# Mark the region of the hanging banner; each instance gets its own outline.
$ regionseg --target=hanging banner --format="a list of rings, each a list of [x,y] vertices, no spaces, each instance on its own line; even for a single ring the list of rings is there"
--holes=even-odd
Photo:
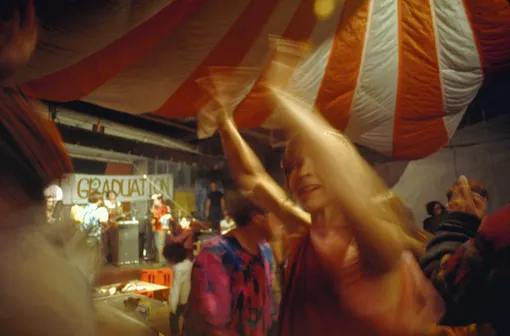
[[[64,204],[70,204],[74,203],[83,204],[87,203],[89,193],[96,190],[106,195],[110,191],[114,191],[117,195],[117,199],[122,202],[127,201],[135,202],[136,201],[148,201],[153,194],[158,193],[164,194],[164,198],[173,199],[173,175],[169,174],[159,175],[99,175],[77,174],[71,174],[60,184],[64,194]]]

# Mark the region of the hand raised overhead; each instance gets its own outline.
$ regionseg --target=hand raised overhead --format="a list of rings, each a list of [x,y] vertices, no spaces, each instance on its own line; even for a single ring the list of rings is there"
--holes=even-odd
[[[467,179],[465,176],[460,176],[457,183],[451,188],[452,194],[451,198],[447,206],[448,211],[453,212],[463,212],[468,213],[474,215],[480,219],[484,219],[486,208],[486,200],[480,195],[478,193],[472,192]]]

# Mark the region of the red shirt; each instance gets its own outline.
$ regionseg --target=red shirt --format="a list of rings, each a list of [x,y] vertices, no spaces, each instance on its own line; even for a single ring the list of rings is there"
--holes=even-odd
[[[155,208],[153,208],[152,215],[152,217],[155,221],[154,227],[154,231],[161,231],[162,229],[161,224],[159,221],[162,216],[168,214],[169,212],[168,207],[164,205],[163,206]]]

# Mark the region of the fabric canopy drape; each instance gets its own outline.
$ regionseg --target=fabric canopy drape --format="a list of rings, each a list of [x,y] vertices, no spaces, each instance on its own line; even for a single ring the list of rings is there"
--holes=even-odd
[[[274,107],[267,102],[262,82],[268,74],[265,66],[270,60],[268,37],[274,35],[296,41],[309,41],[314,47],[312,53],[297,66],[289,78],[290,89],[317,107],[332,125],[343,131],[355,142],[387,155],[405,159],[415,159],[425,157],[437,151],[448,142],[484,80],[510,65],[510,7],[506,0],[439,0],[431,2],[419,0],[367,0],[342,2],[328,20],[321,21],[314,16],[313,0],[288,0],[270,1],[248,0],[144,0],[118,1],[111,0],[100,10],[74,12],[56,22],[43,24],[40,46],[33,59],[15,78],[26,93],[36,98],[57,101],[80,100],[120,111],[137,114],[150,112],[168,118],[192,117],[207,106],[207,97],[195,81],[206,75],[210,66],[249,67],[260,69],[247,84],[235,112],[236,121],[240,127],[278,127],[277,121],[271,118]]]

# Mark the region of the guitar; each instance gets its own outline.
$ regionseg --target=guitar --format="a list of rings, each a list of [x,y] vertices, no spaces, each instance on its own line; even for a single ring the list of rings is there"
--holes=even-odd
[[[124,218],[130,214],[128,213],[124,213],[120,215],[116,216],[112,213],[109,218],[108,221],[108,222],[102,224],[102,233],[106,233],[109,229],[116,227],[118,224],[118,220]]]

